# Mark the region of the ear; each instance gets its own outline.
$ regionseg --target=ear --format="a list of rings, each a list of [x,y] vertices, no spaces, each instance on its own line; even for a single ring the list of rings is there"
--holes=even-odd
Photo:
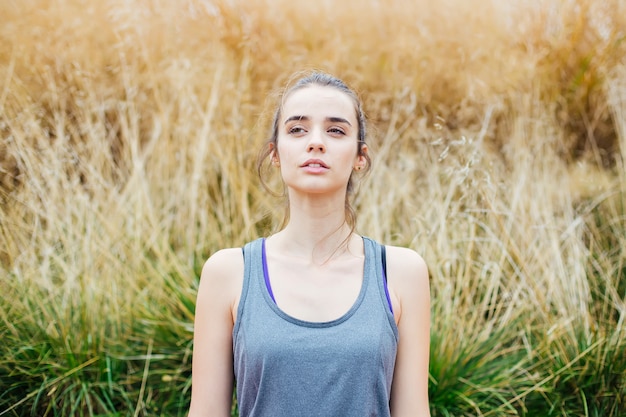
[[[366,156],[369,152],[368,148],[366,144],[363,144],[360,149],[359,155],[357,155],[354,167],[355,170],[359,171],[363,169],[367,166],[367,160]]]
[[[280,166],[280,162],[278,154],[274,144],[270,142],[269,146],[270,150],[270,158],[272,165],[279,167]]]

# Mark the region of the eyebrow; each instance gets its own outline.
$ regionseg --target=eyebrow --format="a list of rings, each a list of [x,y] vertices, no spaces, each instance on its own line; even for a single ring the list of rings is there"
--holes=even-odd
[[[334,123],[343,123],[349,125],[347,126],[352,126],[350,122],[346,119],[339,117],[326,117],[325,120]],[[295,116],[291,116],[285,120],[284,124],[286,124],[292,121],[300,121],[302,120],[307,121],[311,119],[307,116],[293,115]]]

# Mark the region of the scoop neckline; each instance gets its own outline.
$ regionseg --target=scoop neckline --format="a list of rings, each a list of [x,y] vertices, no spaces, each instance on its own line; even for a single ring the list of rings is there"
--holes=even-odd
[[[271,284],[269,273],[267,267],[267,259],[262,255],[265,250],[265,242],[266,238],[262,238],[262,249],[261,253],[262,263],[262,271],[260,282],[264,299],[269,306],[278,316],[287,321],[299,326],[317,328],[322,328],[335,326],[344,322],[356,313],[364,299],[369,281],[366,277],[371,261],[371,254],[368,253],[369,249],[366,243],[367,238],[360,236],[363,240],[364,258],[363,272],[362,276],[361,287],[357,297],[349,309],[342,315],[338,318],[326,321],[311,321],[300,319],[287,313],[279,307],[270,295],[269,289],[266,284],[266,280]]]

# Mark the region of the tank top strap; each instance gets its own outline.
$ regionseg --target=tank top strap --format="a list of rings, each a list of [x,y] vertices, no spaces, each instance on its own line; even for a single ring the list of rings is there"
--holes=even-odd
[[[263,238],[259,238],[245,244],[242,249],[244,261],[244,274],[242,288],[239,302],[237,310],[237,318],[233,330],[233,335],[236,335],[239,329],[241,321],[239,318],[243,317],[246,300],[250,290],[250,286],[253,285],[253,271],[257,270],[260,266],[262,269],[261,258]]]
[[[383,245],[372,239],[367,237],[363,237],[365,250],[365,256],[369,256],[374,260],[370,264],[374,271],[370,271],[373,272],[364,276],[370,276],[370,280],[374,280],[376,282],[371,282],[372,288],[376,288],[382,304],[385,310],[389,323],[397,337],[397,328],[393,313],[393,309],[387,286],[386,272],[384,267],[383,254],[384,249]]]

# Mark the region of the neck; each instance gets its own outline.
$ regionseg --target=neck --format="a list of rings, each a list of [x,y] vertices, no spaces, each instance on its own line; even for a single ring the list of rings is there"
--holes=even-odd
[[[312,198],[290,198],[290,212],[289,221],[285,228],[273,237],[277,246],[285,254],[298,257],[309,258],[313,263],[322,264],[334,257],[344,253],[348,248],[352,235],[351,227],[346,223],[344,201],[345,197],[329,199],[321,199],[317,196]]]

